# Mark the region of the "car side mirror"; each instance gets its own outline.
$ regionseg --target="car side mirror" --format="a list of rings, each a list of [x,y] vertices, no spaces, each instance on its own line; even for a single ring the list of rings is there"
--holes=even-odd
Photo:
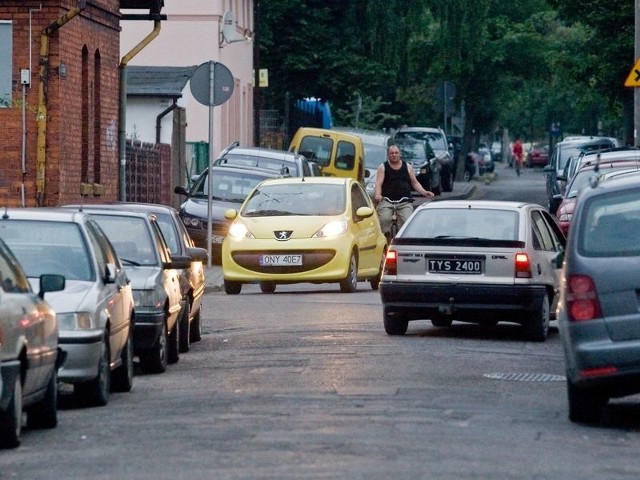
[[[61,291],[65,289],[66,279],[64,275],[54,274],[44,274],[40,276],[39,282],[40,288],[38,295],[40,298],[44,298],[44,294],[47,292]]]
[[[562,268],[565,256],[565,250],[560,250],[555,256],[552,261],[553,264],[555,268],[560,269]]]
[[[365,206],[361,206],[363,207],[359,207],[356,211],[356,215],[359,219],[363,219],[368,218],[372,216],[374,212],[373,208]]]
[[[107,284],[115,283],[116,277],[117,276],[116,265],[112,263],[108,263],[107,265],[106,263],[103,279],[104,283]]]
[[[186,189],[182,186],[176,186],[174,189],[174,193],[181,195],[188,196],[188,193]]]
[[[198,247],[187,247],[186,252],[189,257],[191,257],[192,261],[197,261],[204,262],[208,260],[208,253],[206,249]]]
[[[552,215],[555,215],[564,197],[560,194],[555,194],[552,198],[550,202],[550,206],[549,211]]]

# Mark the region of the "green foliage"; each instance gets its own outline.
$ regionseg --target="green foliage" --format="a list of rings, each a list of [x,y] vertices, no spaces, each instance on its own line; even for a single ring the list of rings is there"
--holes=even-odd
[[[456,85],[455,107],[465,109],[466,129],[477,135],[490,135],[504,126],[528,139],[545,139],[551,122],[560,122],[565,131],[621,135],[631,91],[621,86],[633,62],[633,4],[627,0],[510,0],[356,0],[348,2],[337,0],[270,0],[259,2],[259,68],[269,68],[271,87],[261,92],[266,108],[282,109],[287,92],[292,99],[310,97],[330,100],[337,120],[342,124],[357,124],[364,128],[392,127],[400,124],[443,125],[443,116],[435,98],[436,86],[446,80]],[[353,103],[358,94],[362,97],[362,108],[357,115]]]

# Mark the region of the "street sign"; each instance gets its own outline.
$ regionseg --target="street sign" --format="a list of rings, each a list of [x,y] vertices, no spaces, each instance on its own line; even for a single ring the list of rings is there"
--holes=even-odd
[[[639,58],[632,69],[627,78],[624,84],[625,87],[640,87],[640,58]]]
[[[202,64],[198,66],[192,75],[190,83],[191,93],[198,102],[206,106],[216,106],[220,105],[228,100],[233,92],[234,86],[234,79],[232,74],[228,68],[221,63],[211,61]],[[210,98],[211,92],[211,82],[213,82],[213,102],[212,104]],[[212,72],[211,70],[211,63],[215,64]]]

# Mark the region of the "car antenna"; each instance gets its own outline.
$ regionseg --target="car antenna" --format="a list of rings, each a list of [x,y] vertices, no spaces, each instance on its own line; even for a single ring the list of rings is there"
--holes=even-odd
[[[2,216],[2,219],[8,219],[9,217],[8,212],[8,208],[5,204],[4,211],[4,212]]]

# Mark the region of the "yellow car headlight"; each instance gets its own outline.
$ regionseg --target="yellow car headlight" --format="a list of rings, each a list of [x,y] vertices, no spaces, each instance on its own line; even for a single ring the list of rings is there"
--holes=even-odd
[[[333,221],[326,224],[319,230],[313,235],[313,238],[322,238],[338,236],[343,234],[347,232],[348,225],[346,220],[336,220],[338,221]]]
[[[237,239],[248,238],[255,238],[253,234],[248,230],[247,226],[244,223],[236,222],[231,224],[228,231],[228,235],[233,238]]]

